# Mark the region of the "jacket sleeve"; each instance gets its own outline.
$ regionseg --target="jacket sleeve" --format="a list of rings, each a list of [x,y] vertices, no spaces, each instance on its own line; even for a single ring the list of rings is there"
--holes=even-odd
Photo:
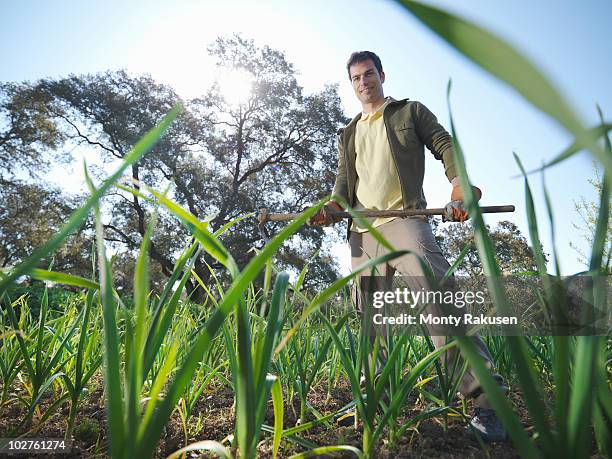
[[[343,134],[342,130],[340,130],[337,137],[338,149],[338,164],[335,183],[332,194],[342,196],[347,202],[351,202],[348,198],[348,181],[346,172],[346,168],[344,151],[343,138]]]
[[[414,111],[415,126],[418,134],[421,140],[433,154],[435,158],[443,162],[446,176],[450,182],[453,178],[457,176],[454,160],[453,151],[452,137],[438,122],[436,117],[426,106],[419,102],[415,102]]]

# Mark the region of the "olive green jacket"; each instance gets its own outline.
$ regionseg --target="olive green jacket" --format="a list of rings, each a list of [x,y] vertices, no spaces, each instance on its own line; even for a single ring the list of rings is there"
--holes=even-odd
[[[450,182],[456,176],[451,135],[437,122],[437,118],[421,102],[405,100],[391,100],[383,112],[383,117],[392,154],[400,181],[404,209],[426,208],[426,202],[422,188],[425,168],[424,145],[432,152],[435,158],[443,162],[446,175]],[[333,193],[345,199],[351,206],[355,206],[355,187],[357,179],[355,164],[356,159],[355,138],[356,124],[361,116],[361,112],[345,127],[338,131],[338,168]]]

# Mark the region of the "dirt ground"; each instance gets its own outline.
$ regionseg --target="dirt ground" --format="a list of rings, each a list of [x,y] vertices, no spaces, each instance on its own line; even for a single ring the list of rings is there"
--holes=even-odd
[[[466,418],[449,418],[446,430],[442,418],[427,419],[406,433],[392,450],[386,442],[382,442],[376,455],[380,458],[477,458],[492,457],[496,459],[519,458],[518,454],[510,442],[499,443],[483,447],[465,432]],[[217,387],[202,396],[188,422],[187,439],[179,414],[175,411],[158,446],[156,457],[163,458],[187,444],[202,440],[222,441],[232,434],[234,425],[233,402],[233,393],[228,387]],[[93,384],[89,395],[81,404],[73,436],[72,451],[68,454],[38,454],[32,457],[107,458],[105,414],[102,385],[99,377]],[[331,429],[320,425],[299,435],[319,446],[345,444],[360,447],[361,435],[359,428],[335,426]],[[334,412],[351,401],[351,391],[347,384],[340,384],[328,399],[326,391],[323,387],[316,387],[310,392],[309,402],[322,414]],[[69,404],[65,403],[39,430],[29,433],[27,437],[59,438],[65,435]],[[24,418],[25,412],[17,404],[13,403],[2,408],[0,419],[0,437],[9,437],[12,429]],[[422,411],[424,402],[414,394],[408,400],[402,414],[403,418],[408,419]],[[528,415],[518,394],[511,391],[509,397],[519,414],[526,429],[530,430]],[[286,403],[284,424],[286,428],[294,426],[297,420],[294,411],[299,412],[299,403],[296,396],[293,407]],[[263,433],[258,449],[258,457],[267,458],[272,456],[271,435]],[[305,450],[302,446],[283,440],[279,457],[286,457]],[[273,424],[271,401],[265,423]],[[43,409],[50,405],[51,399],[43,402]],[[209,457],[195,453],[186,457]],[[37,416],[35,412],[33,425],[37,426]],[[349,454],[332,457],[355,457]],[[13,457],[24,458],[28,455],[21,454]]]

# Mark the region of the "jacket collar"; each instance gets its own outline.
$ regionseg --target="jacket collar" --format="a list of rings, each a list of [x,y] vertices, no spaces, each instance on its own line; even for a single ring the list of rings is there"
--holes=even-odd
[[[345,126],[345,127],[338,129],[337,134],[340,135],[344,130],[353,128],[357,122],[358,121],[360,120],[363,112],[360,112],[352,119],[350,123]],[[394,106],[406,104],[409,100],[408,98],[397,100],[391,97],[389,97],[389,101],[388,106]]]

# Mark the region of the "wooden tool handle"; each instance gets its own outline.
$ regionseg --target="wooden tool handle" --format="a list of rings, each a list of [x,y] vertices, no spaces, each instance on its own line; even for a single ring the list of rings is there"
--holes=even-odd
[[[390,210],[367,210],[355,211],[356,214],[365,217],[402,217],[422,215],[442,215],[446,212],[444,208],[431,208],[429,209]],[[273,221],[289,221],[294,219],[301,215],[301,213],[270,213],[267,208],[262,208],[256,219],[260,222]],[[515,205],[502,205],[500,206],[484,206],[480,208],[482,213],[494,213],[515,212]],[[329,215],[338,218],[352,218],[351,214],[345,211],[329,212]]]

